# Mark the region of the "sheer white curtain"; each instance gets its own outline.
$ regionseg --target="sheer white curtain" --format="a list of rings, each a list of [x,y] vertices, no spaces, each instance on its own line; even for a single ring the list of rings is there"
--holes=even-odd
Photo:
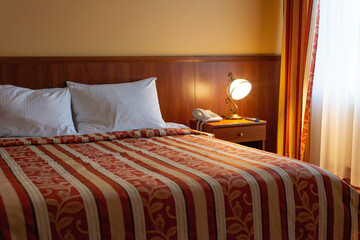
[[[310,150],[310,161],[331,172],[342,178],[349,178],[354,186],[360,186],[360,0],[325,0],[320,2],[320,13],[319,34],[317,55],[313,89],[311,123]]]

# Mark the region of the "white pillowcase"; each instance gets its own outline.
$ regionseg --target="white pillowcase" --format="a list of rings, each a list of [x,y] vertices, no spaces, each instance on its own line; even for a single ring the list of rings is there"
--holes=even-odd
[[[79,134],[86,134],[103,132],[120,131],[135,129],[150,128],[162,128],[166,125],[161,115],[156,88],[156,78],[150,78],[139,81],[126,83],[95,85],[90,85],[80,84],[68,81],[67,84],[70,88],[72,99],[73,109]]]
[[[68,88],[58,89],[50,89],[34,90],[8,85],[0,85],[0,137],[49,137],[63,135],[77,134],[72,120],[71,107],[71,96]]]

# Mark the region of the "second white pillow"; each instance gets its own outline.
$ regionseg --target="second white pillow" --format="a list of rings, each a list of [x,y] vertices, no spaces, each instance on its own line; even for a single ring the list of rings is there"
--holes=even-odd
[[[148,128],[162,128],[166,126],[161,114],[156,88],[156,78],[149,78],[139,81],[126,83],[95,85],[90,85],[80,84],[68,81],[67,84],[70,88],[72,99],[72,103],[79,134],[85,134],[126,130]]]

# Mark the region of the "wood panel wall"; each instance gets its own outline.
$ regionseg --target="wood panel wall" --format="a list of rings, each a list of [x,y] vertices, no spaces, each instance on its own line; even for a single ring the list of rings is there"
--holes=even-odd
[[[204,57],[192,56],[185,57],[0,57],[0,84],[11,84],[35,89],[57,87],[64,87],[67,81],[73,81],[82,83],[93,84],[128,82],[154,76],[158,77],[157,84],[160,105],[164,120],[189,125],[189,121],[192,117],[191,112],[193,108],[198,107],[212,110],[220,115],[230,114],[229,107],[225,103],[226,94],[225,90],[228,79],[227,72],[232,72],[234,77],[248,79],[252,84],[253,88],[249,95],[244,99],[237,101],[240,115],[260,118],[268,121],[267,132],[266,150],[275,152],[276,146],[278,92],[280,71],[280,56],[208,56]]]

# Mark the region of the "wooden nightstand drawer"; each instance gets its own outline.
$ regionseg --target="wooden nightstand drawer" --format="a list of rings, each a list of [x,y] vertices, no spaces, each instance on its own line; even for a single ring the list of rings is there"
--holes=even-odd
[[[216,138],[236,143],[240,143],[247,146],[265,150],[266,130],[266,126],[267,122],[262,120],[259,122],[255,122],[244,119],[236,120],[229,120],[223,119],[222,121],[216,122],[210,122],[204,123],[201,130],[205,132],[212,133],[214,134]],[[196,120],[190,120],[190,127],[196,130],[198,125]]]
[[[257,126],[244,126],[240,127],[222,128],[214,129],[213,132],[215,135],[215,137],[221,139],[233,142],[241,143],[242,142],[256,141],[265,140],[266,138],[266,126],[264,125],[259,125]]]

